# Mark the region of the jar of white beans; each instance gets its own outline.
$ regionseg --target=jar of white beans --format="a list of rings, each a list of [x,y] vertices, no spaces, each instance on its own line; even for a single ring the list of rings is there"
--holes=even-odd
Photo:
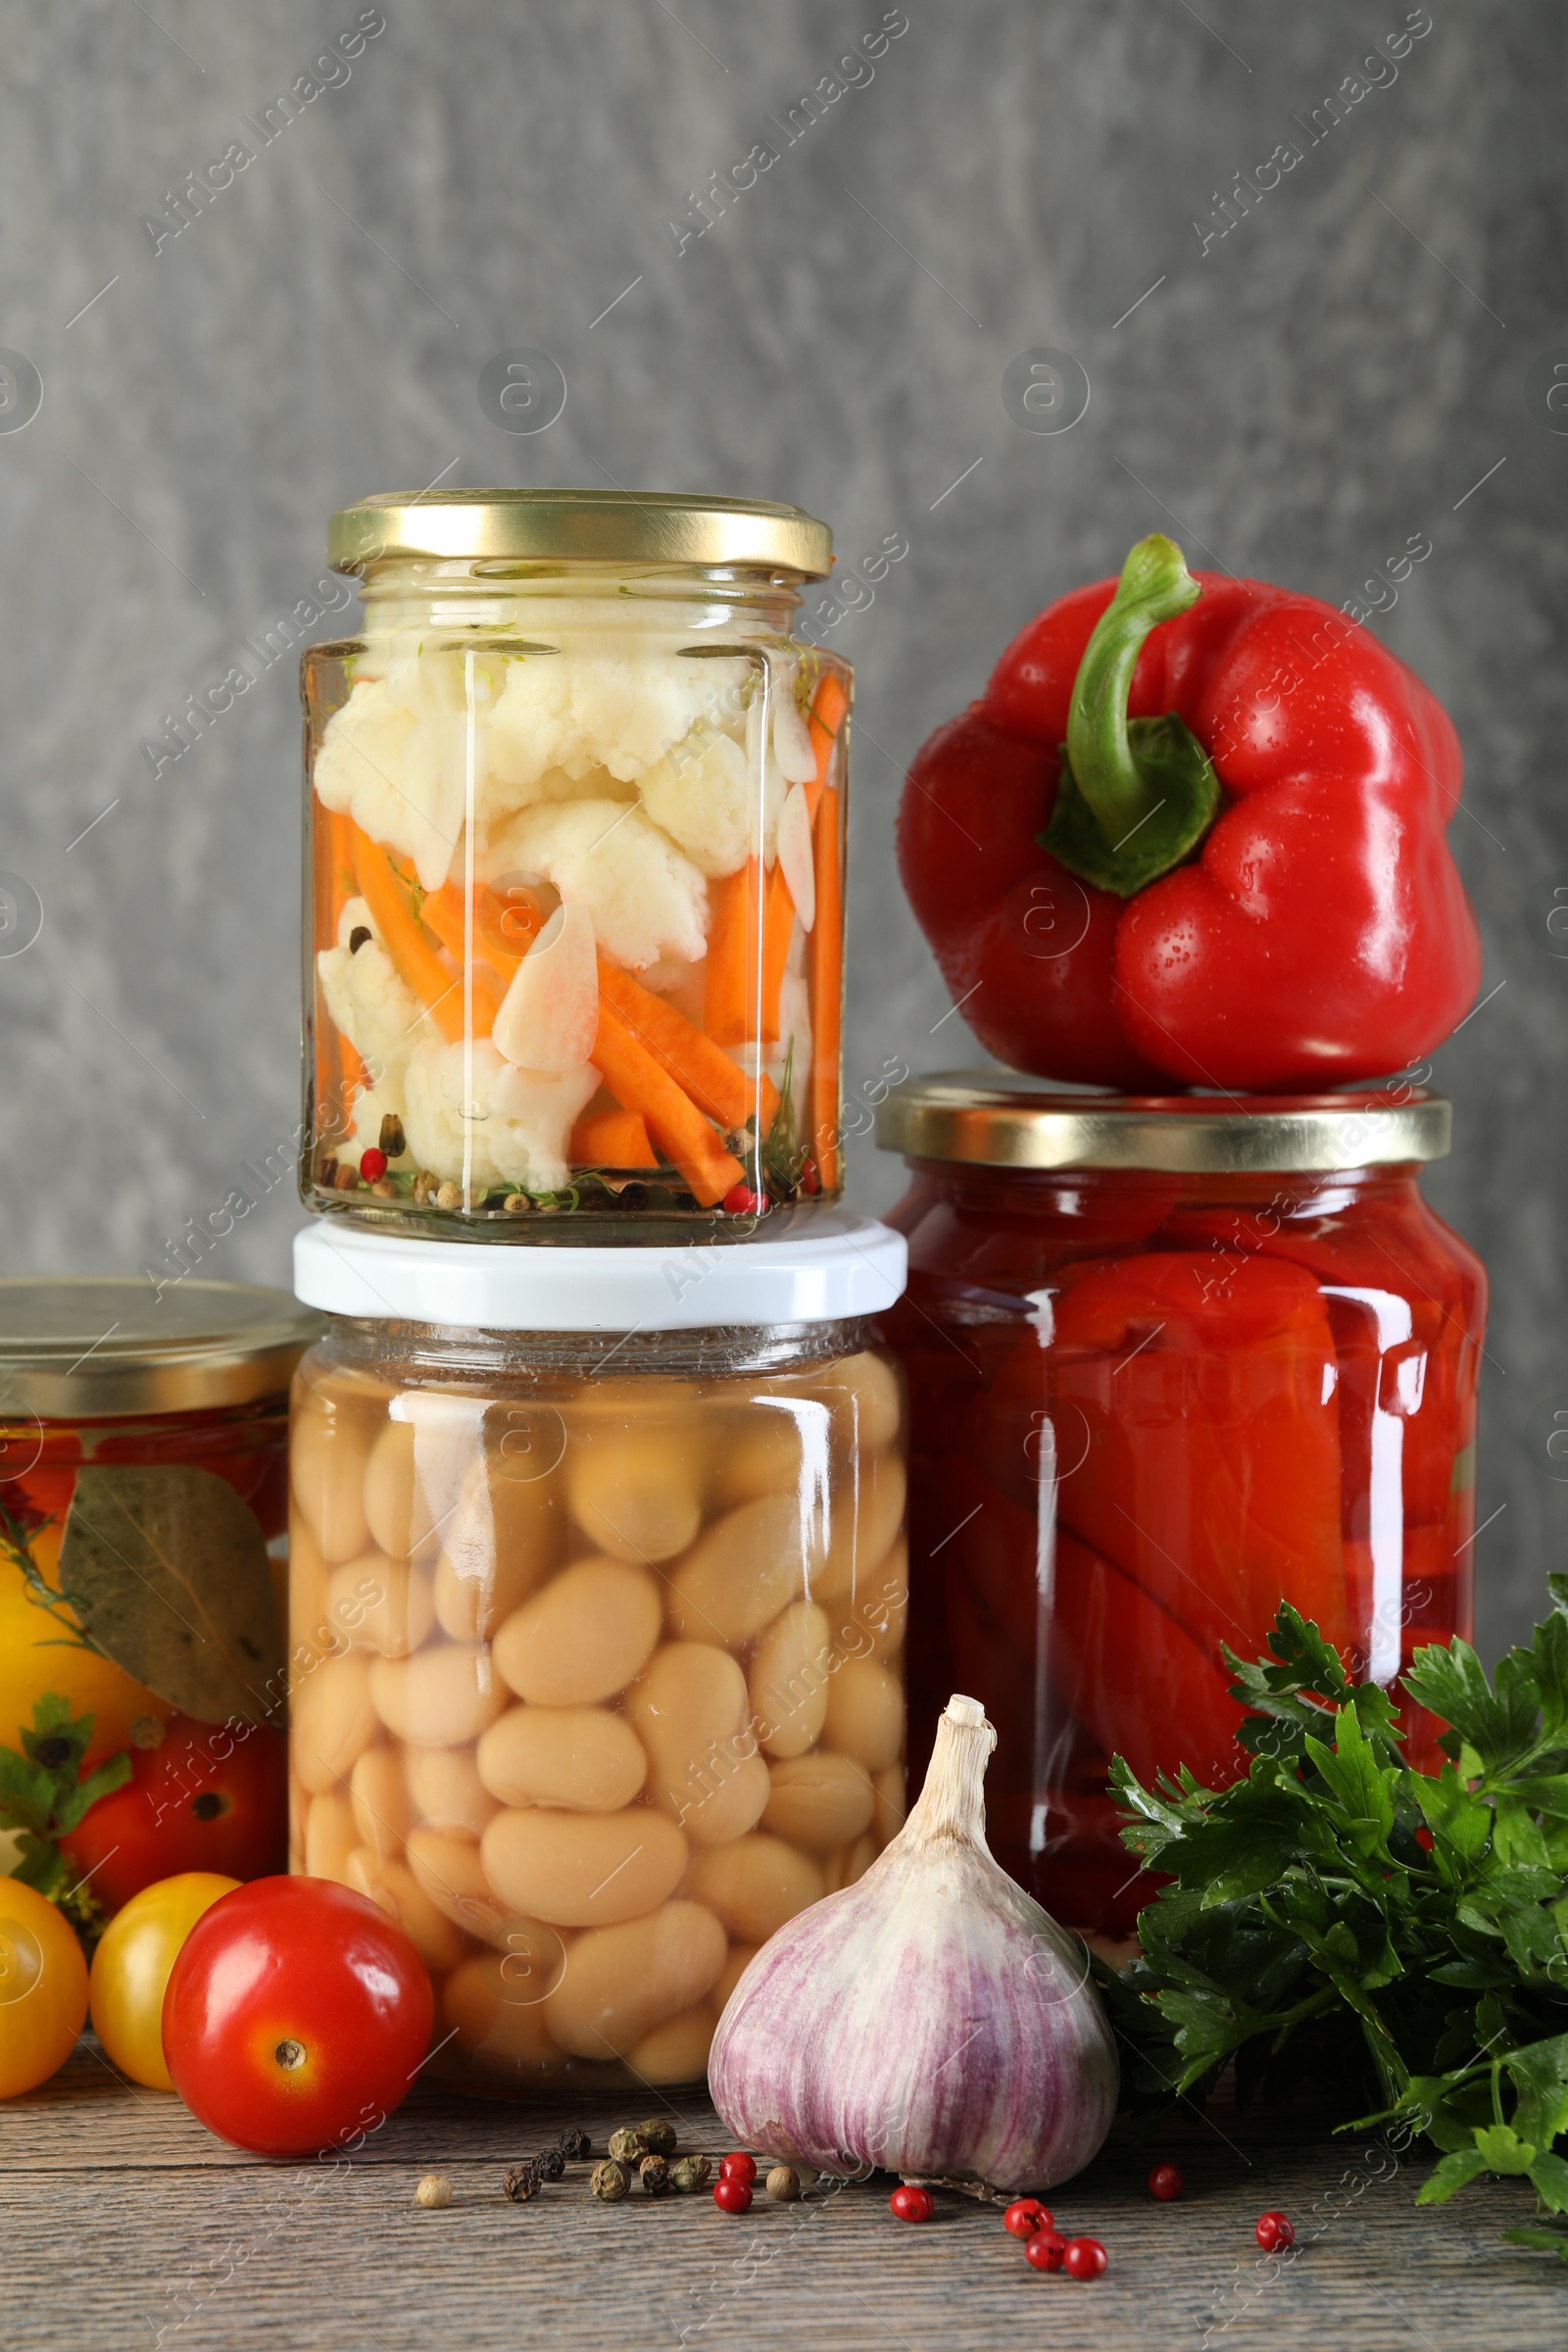
[[[873,1325],[904,1288],[904,1242],[884,1228],[832,1216],[805,1236],[703,1250],[549,1248],[510,1252],[318,1225],[296,1242],[296,1290],[329,1321],[294,1380],[290,1468],[291,1868],[354,1886],[404,1925],[436,1983],[435,2074],[488,2094],[701,2081],[716,2020],[746,1961],[794,1913],[859,1876],[904,1817],[905,1406],[901,1378]]]

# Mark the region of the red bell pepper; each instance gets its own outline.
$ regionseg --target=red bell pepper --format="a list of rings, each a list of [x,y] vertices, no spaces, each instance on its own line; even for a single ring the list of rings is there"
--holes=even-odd
[[[1072,592],[1043,612],[1003,655],[983,699],[932,736],[912,762],[899,819],[899,867],[913,909],[974,1034],[1001,1060],[1046,1077],[1150,1091],[1170,1085],[1266,1090],[1315,1087],[1399,1069],[1443,1041],[1472,1003],[1481,971],[1478,928],[1445,838],[1460,791],[1461,756],[1452,723],[1420,680],[1367,632],[1326,603],[1257,581],[1188,572],[1178,547],[1158,534],[1134,547],[1120,577]]]

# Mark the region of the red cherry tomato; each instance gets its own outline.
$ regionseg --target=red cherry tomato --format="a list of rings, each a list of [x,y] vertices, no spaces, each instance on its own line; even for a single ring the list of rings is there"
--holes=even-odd
[[[1260,2216],[1255,2226],[1255,2235],[1258,2245],[1266,2252],[1283,2250],[1294,2243],[1296,2234],[1293,2225],[1286,2214],[1277,2210],[1272,2210]]]
[[[893,2191],[889,2201],[891,2210],[896,2217],[907,2223],[916,2224],[930,2221],[934,2213],[934,2200],[929,2191],[919,2185],[906,2183]]]
[[[162,2038],[174,2088],[214,2133],[260,2154],[300,2155],[348,2142],[352,2134],[371,2131],[401,2104],[429,2045],[434,2000],[426,1970],[410,1938],[369,1900],[334,1883],[307,1878],[270,1877],[223,1896],[194,1924],[173,1965],[163,2008]]]
[[[719,2169],[720,2178],[732,2178],[749,2186],[755,2181],[758,2170],[755,2158],[748,2153],[738,2151],[727,2154],[722,2160]]]
[[[1070,2277],[1081,2281],[1090,2279],[1102,2274],[1107,2266],[1106,2251],[1101,2242],[1089,2236],[1079,2236],[1066,2241],[1062,2256],[1062,2267]]]
[[[1067,2242],[1053,2228],[1038,2231],[1028,2239],[1024,2248],[1025,2258],[1034,2267],[1043,2271],[1054,2272],[1061,2269]]]
[[[1009,2233],[1026,2241],[1038,2232],[1054,2229],[1054,2216],[1037,2198],[1023,2198],[1015,2201],[1007,2207],[1004,2215],[1004,2225]]]
[[[722,2172],[712,2190],[713,2201],[724,2212],[733,2215],[742,2215],[749,2211],[753,2202],[753,2192],[749,2183],[739,2176]]]
[[[131,1748],[131,1777],[122,1788],[97,1800],[74,1831],[59,1842],[79,1877],[87,1880],[108,1912],[116,1911],[144,1887],[170,1876],[198,1872],[247,1881],[282,1871],[287,1859],[287,1754],[285,1739],[266,1726],[228,1728],[175,1715],[170,1718],[156,1748]]]
[[[1162,2163],[1155,2166],[1150,2174],[1148,2185],[1152,2196],[1159,2201],[1174,2201],[1182,2196],[1185,2184],[1183,2175],[1177,2167],[1169,2163]]]

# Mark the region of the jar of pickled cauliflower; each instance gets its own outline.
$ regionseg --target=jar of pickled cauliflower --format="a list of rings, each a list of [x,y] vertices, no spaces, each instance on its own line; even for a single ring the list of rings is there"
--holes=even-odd
[[[361,583],[364,630],[305,656],[308,839],[305,1205],[396,1227],[506,1241],[561,1238],[563,1218],[609,1242],[721,1232],[772,1210],[831,1203],[841,1189],[839,1096],[849,667],[790,634],[802,585],[830,567],[830,533],[796,508],[650,494],[515,490],[372,498],[332,517],[328,560]]]
[[[1185,1765],[1211,1788],[1246,1772],[1227,1650],[1250,1662],[1264,1651],[1282,1600],[1315,1622],[1356,1674],[1393,1687],[1419,1644],[1473,1633],[1476,1394],[1487,1300],[1483,1267],[1420,1196],[1419,1166],[1448,1151],[1450,1105],[1405,1081],[1380,1092],[1305,1098],[1126,1098],[1074,1095],[998,1070],[911,1080],[883,1104],[877,1140],[907,1156],[911,1185],[891,1219],[909,1239],[908,1292],[887,1324],[909,1380],[912,1571],[911,1764],[917,1775],[953,1685],[981,1696],[999,1735],[987,1788],[992,1844],[1005,1867],[1067,1923],[1123,1937],[1152,1889],[1126,1862],[1107,1768],[1120,1753],[1146,1786]],[[1410,1762],[1436,1770],[1438,1726],[1421,1708],[1401,1707]]]
[[[902,1382],[869,1324],[903,1289],[905,1245],[887,1229],[830,1216],[806,1236],[735,1249],[504,1250],[318,1224],[296,1242],[296,1288],[329,1322],[295,1379],[291,1443],[291,1867],[351,1885],[402,1922],[437,1984],[436,2072],[470,2090],[526,2096],[562,2085],[698,2082],[722,2004],[753,1952],[798,1910],[858,1878],[902,1820],[906,1579]]]

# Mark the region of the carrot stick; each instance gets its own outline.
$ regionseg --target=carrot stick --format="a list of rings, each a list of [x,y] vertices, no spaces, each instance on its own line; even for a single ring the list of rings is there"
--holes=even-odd
[[[838,789],[826,788],[821,795],[814,827],[816,911],[809,944],[813,1037],[808,1136],[823,1190],[835,1190],[839,1180],[838,1143],[842,1016],[842,886]]]
[[[601,955],[599,961],[600,997],[706,1114],[727,1129],[740,1129],[753,1111],[757,1112],[760,1131],[765,1134],[778,1103],[777,1091],[764,1073],[760,1081],[745,1074],[724,1051],[670,1004],[640,984],[632,975]]]
[[[479,906],[483,890],[475,892],[474,919],[470,927],[466,920],[463,894],[456,883],[450,882],[424,900],[420,918],[461,967],[472,961],[473,1036],[488,1036],[517,958],[502,959],[481,928]],[[470,947],[489,968],[484,968],[469,955]]]
[[[569,1154],[572,1166],[606,1166],[617,1168],[650,1169],[657,1163],[645,1121],[640,1113],[616,1108],[585,1112],[577,1121],[571,1133]]]
[[[708,944],[704,1026],[710,1041],[721,1047],[746,1043],[757,1036],[756,994],[760,981],[762,880],[761,860],[757,857],[713,885],[714,913]]]
[[[723,1147],[688,1095],[671,1079],[602,998],[593,1061],[623,1109],[641,1112],[651,1137],[679,1171],[702,1205],[711,1206],[745,1177],[743,1167]]]
[[[351,832],[352,863],[360,894],[367,901],[387,951],[400,975],[427,1008],[448,1042],[460,1041],[464,1032],[464,994],[461,980],[450,972],[411,912],[385,854],[355,825]]]

